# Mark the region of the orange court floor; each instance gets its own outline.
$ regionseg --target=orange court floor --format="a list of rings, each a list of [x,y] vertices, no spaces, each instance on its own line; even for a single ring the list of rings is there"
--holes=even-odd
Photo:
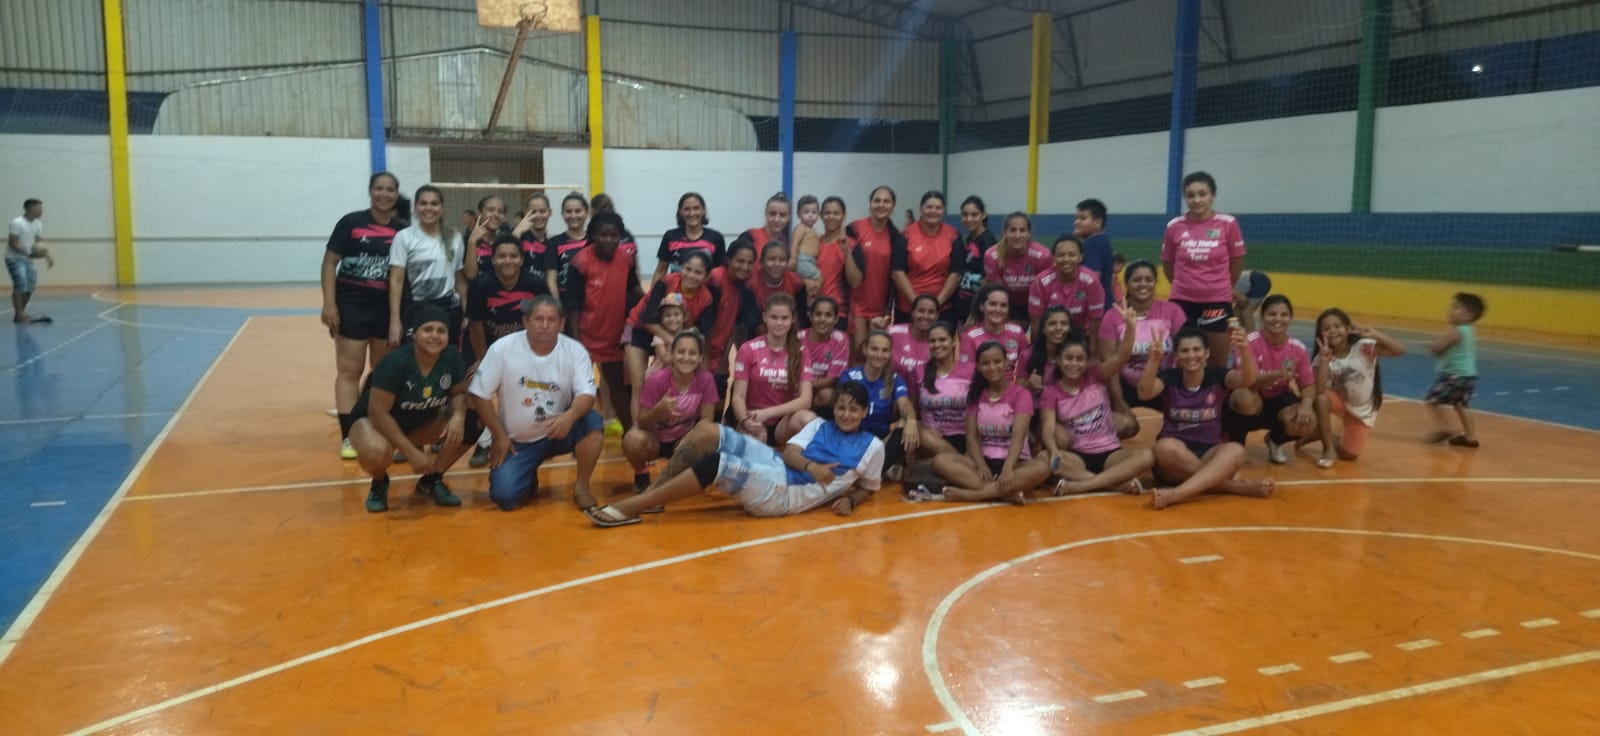
[[[413,477],[396,467],[390,513],[370,515],[361,507],[368,480],[336,455],[337,427],[326,415],[333,354],[315,315],[250,316],[109,504],[0,666],[0,733],[219,734],[245,733],[786,734],[1417,734],[1600,733],[1600,433],[1517,418],[1480,414],[1481,450],[1425,445],[1426,407],[1391,398],[1362,460],[1319,471],[1308,454],[1272,468],[1256,435],[1244,475],[1279,480],[1275,498],[1210,497],[1157,513],[1145,498],[1100,493],[1015,505],[906,503],[893,483],[845,519],[823,510],[781,519],[752,519],[727,497],[705,495],[619,530],[595,530],[570,502],[571,460],[552,460],[536,503],[512,513],[494,508],[483,471],[463,468],[447,477],[464,506],[442,510],[410,494]],[[631,476],[612,439],[597,475],[600,494],[629,493]],[[1134,446],[1148,446],[1155,424],[1149,421]]]

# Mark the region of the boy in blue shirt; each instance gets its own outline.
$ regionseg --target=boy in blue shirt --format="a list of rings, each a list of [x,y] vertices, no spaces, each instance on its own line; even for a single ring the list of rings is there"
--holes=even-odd
[[[1073,234],[1082,242],[1083,261],[1082,265],[1097,273],[1106,298],[1105,308],[1111,308],[1114,299],[1113,252],[1111,241],[1105,230],[1107,215],[1106,205],[1100,200],[1092,198],[1077,203]]]
[[[1474,323],[1480,319],[1485,309],[1484,301],[1476,294],[1462,292],[1454,295],[1446,315],[1451,327],[1429,344],[1428,349],[1435,356],[1436,380],[1429,390],[1425,400],[1433,412],[1438,430],[1428,438],[1431,443],[1447,442],[1451,445],[1472,448],[1479,447],[1474,422],[1467,408],[1474,392],[1477,376],[1475,334]],[[1444,406],[1453,406],[1460,421],[1462,433],[1456,435],[1447,428],[1448,418]]]

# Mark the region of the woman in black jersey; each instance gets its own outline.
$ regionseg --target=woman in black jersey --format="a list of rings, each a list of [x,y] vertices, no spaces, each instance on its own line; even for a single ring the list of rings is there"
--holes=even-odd
[[[709,268],[724,265],[726,246],[723,234],[706,226],[709,222],[704,199],[697,192],[687,192],[680,197],[676,215],[677,227],[667,232],[663,237],[657,253],[658,264],[652,277],[652,283],[659,281],[667,274],[680,272],[688,255],[697,252],[706,253],[711,263]]]
[[[496,238],[504,231],[507,209],[504,200],[497,196],[491,195],[481,199],[478,203],[477,216],[466,240],[468,250],[463,265],[463,273],[469,282],[481,272],[491,270],[492,251]]]
[[[561,215],[566,226],[566,230],[550,239],[546,245],[544,268],[547,286],[552,294],[558,296],[566,316],[565,331],[569,336],[576,336],[577,311],[581,303],[581,284],[576,288],[569,287],[572,258],[587,245],[587,224],[590,213],[589,203],[581,193],[574,191],[564,197],[561,204]]]
[[[545,275],[545,255],[550,238],[547,230],[551,212],[550,202],[547,196],[541,192],[536,192],[528,197],[525,203],[526,212],[511,232],[520,238],[524,259],[524,270],[542,283],[546,282]]]
[[[962,203],[960,210],[964,243],[966,247],[966,259],[962,270],[963,274],[951,303],[959,320],[965,320],[971,312],[973,298],[981,287],[984,279],[984,255],[997,244],[997,238],[986,228],[987,220],[986,205],[981,197],[974,195],[967,197]],[[958,327],[965,322],[957,322]]]
[[[481,359],[490,345],[500,338],[521,330],[523,318],[522,304],[535,296],[549,294],[547,284],[529,274],[523,266],[524,255],[518,238],[510,234],[503,234],[495,241],[492,259],[492,270],[482,272],[469,285],[466,307],[466,316],[469,321],[469,338],[473,355]]]
[[[322,309],[321,318],[336,346],[335,406],[339,414],[342,445],[341,458],[355,460],[356,452],[350,445],[351,410],[360,394],[360,379],[368,365],[376,366],[388,351],[389,319],[388,295],[390,247],[397,232],[410,225],[400,210],[403,205],[396,176],[382,171],[369,178],[369,208],[349,213],[339,220],[328,240],[321,270]]]

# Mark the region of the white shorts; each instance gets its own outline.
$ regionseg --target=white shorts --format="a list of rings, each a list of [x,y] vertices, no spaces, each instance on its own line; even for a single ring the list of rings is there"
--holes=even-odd
[[[720,430],[719,465],[713,486],[740,502],[749,514],[760,517],[771,517],[797,514],[817,507],[831,500],[827,487],[814,483],[792,485],[788,483],[787,467],[776,450],[730,427],[722,426]]]

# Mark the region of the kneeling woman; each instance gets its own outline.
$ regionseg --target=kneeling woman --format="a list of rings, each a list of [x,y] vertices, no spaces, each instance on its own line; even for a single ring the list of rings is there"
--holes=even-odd
[[[1128,309],[1124,312],[1126,333],[1117,352],[1102,363],[1091,363],[1086,338],[1079,335],[1069,336],[1056,351],[1056,372],[1060,379],[1043,388],[1040,408],[1043,443],[1059,474],[1066,482],[1057,487],[1057,494],[1081,493],[1113,488],[1132,494],[1143,492],[1137,477],[1150,469],[1154,461],[1150,450],[1123,447],[1117,436],[1108,384],[1117,379],[1120,370],[1130,357],[1137,321]]]
[[[1273,480],[1240,480],[1233,477],[1245,460],[1243,444],[1223,441],[1221,414],[1231,392],[1254,384],[1258,373],[1243,329],[1232,328],[1230,336],[1240,368],[1229,370],[1208,366],[1210,358],[1206,334],[1196,328],[1187,327],[1179,331],[1173,342],[1177,353],[1175,368],[1161,369],[1164,335],[1153,335],[1146,364],[1137,388],[1140,399],[1160,399],[1165,419],[1154,449],[1156,479],[1161,482],[1178,485],[1153,491],[1154,506],[1158,509],[1188,500],[1202,493],[1217,492],[1268,498],[1276,488]]]
[[[868,409],[867,389],[854,382],[838,386],[833,420],[814,419],[786,443],[781,453],[734,429],[708,422],[699,423],[680,443],[666,470],[645,493],[584,511],[596,526],[606,528],[638,523],[643,511],[697,495],[713,486],[737,500],[753,516],[766,517],[796,514],[828,504],[837,515],[846,516],[880,487],[884,456],[883,442],[861,428]]]
[[[373,477],[365,508],[372,513],[387,511],[389,479],[387,469],[396,451],[404,455],[414,470],[422,473],[415,490],[441,506],[460,506],[460,501],[442,481],[442,476],[469,448],[462,438],[475,438],[478,430],[466,407],[466,369],[461,354],[449,341],[449,315],[440,307],[422,304],[414,311],[412,344],[390,352],[374,369],[352,412],[351,444],[357,452],[358,463]],[[436,455],[425,448],[439,441],[444,445]]]
[[[636,491],[642,492],[651,482],[646,468],[653,459],[671,457],[679,441],[699,422],[713,422],[718,404],[717,390],[711,373],[702,366],[703,340],[697,332],[680,332],[671,342],[670,369],[656,372],[644,380],[640,395],[640,412],[636,417],[636,424],[622,437],[622,449],[634,470]]]
[[[966,414],[967,449],[964,455],[940,454],[933,459],[934,470],[949,483],[940,494],[926,493],[919,489],[907,491],[908,500],[989,501],[1003,498],[1020,505],[1024,502],[1025,493],[1041,484],[1049,477],[1051,471],[1049,458],[1030,456],[1028,433],[1035,405],[1031,393],[1012,379],[1012,369],[1003,346],[996,342],[984,342],[976,351],[976,373],[968,392]]]

